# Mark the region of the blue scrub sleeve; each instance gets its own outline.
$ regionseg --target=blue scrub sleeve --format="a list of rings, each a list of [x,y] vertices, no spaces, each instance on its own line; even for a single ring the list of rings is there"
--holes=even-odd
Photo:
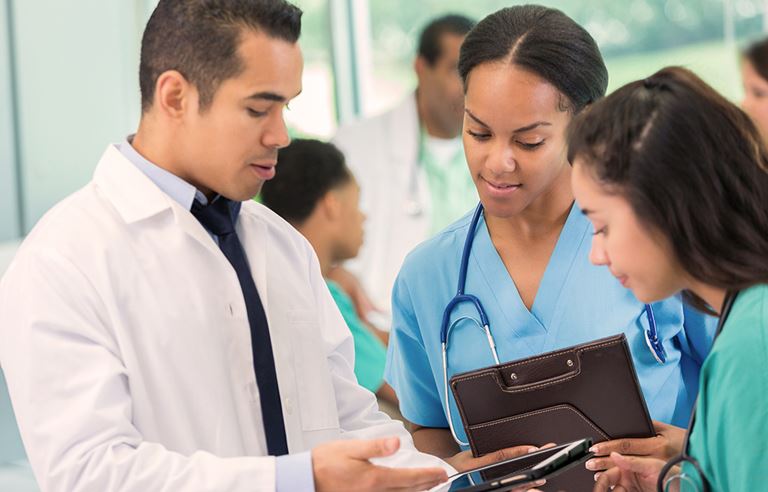
[[[400,402],[400,411],[407,420],[415,424],[426,427],[447,428],[448,425],[425,346],[421,334],[421,329],[415,316],[410,293],[402,273],[397,279],[393,290],[392,303],[393,322],[390,337],[384,378],[395,390]],[[429,327],[438,331],[440,327]]]

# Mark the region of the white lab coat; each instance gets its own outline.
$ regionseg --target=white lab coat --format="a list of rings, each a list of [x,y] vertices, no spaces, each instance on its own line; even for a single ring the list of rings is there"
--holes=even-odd
[[[43,491],[272,491],[275,487],[275,459],[267,457],[245,305],[236,274],[211,237],[189,212],[164,193],[114,147],[107,148],[90,183],[47,213],[26,239],[0,284],[0,356],[28,456]],[[268,317],[290,452],[301,452],[330,439],[400,436],[404,449],[385,463],[392,466],[446,466],[441,460],[415,452],[404,426],[378,411],[374,395],[356,384],[353,369],[353,341],[323,281],[314,252],[304,238],[281,219],[260,204],[244,202],[237,227]]]
[[[430,210],[431,201],[425,169],[419,165],[420,126],[414,92],[393,109],[378,116],[340,128],[333,141],[345,155],[347,164],[356,176],[361,188],[361,205],[367,216],[365,227],[365,242],[358,257],[350,264],[350,268],[359,275],[373,301],[381,308],[389,309],[392,288],[405,256],[417,245],[429,237],[431,225]],[[409,214],[409,202],[415,201],[423,211],[418,215]]]

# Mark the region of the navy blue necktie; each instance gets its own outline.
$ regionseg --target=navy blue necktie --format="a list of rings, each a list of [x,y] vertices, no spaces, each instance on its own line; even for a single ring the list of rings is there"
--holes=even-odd
[[[191,212],[208,231],[218,236],[220,249],[236,271],[244,298],[250,327],[254,368],[260,396],[262,416],[269,455],[277,456],[287,454],[288,450],[280,395],[267,319],[261,300],[251,273],[247,257],[235,231],[235,222],[242,204],[220,197],[213,203],[205,207],[195,199]]]

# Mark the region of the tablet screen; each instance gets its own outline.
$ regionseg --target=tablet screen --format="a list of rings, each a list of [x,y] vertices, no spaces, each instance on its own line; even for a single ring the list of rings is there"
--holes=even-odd
[[[483,492],[488,491],[502,491],[516,489],[522,485],[535,483],[539,478],[549,478],[584,461],[593,455],[587,451],[592,442],[591,438],[580,439],[580,440],[549,448],[491,465],[451,476],[449,480],[451,491]],[[484,482],[479,472],[492,470],[497,467],[503,467],[507,475]],[[460,479],[470,475],[471,481]]]

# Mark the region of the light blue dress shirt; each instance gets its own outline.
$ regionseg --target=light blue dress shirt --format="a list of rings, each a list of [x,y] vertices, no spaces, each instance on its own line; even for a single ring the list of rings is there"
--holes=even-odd
[[[683,304],[679,298],[671,298],[652,305],[659,335],[668,356],[666,364],[657,363],[646,343],[644,332],[649,326],[643,305],[612,276],[607,268],[590,264],[591,225],[575,204],[568,217],[542,278],[531,311],[527,309],[492,242],[485,221],[480,219],[468,265],[466,293],[477,296],[485,308],[501,362],[515,360],[621,333],[626,334],[642,389],[652,418],[682,427],[686,425],[697,394],[700,368],[709,350],[716,326],[715,318],[704,315]],[[393,321],[385,378],[397,392],[404,417],[421,426],[447,428],[440,335],[441,321],[445,307],[456,293],[460,261],[472,214],[468,214],[435,237],[421,244],[406,258],[393,290]],[[495,364],[485,334],[474,323],[464,320],[458,322],[451,332],[448,357],[449,376]],[[475,309],[463,302],[452,313],[450,323],[463,316],[477,317]],[[466,441],[460,416],[451,394],[451,414],[459,438]]]
[[[136,151],[131,144],[132,136],[129,136],[127,140],[117,145],[120,152],[152,181],[155,185],[185,208],[190,210],[195,199],[206,205],[208,201],[204,194],[193,186],[175,175],[150,162]],[[276,492],[314,491],[314,483],[311,456],[310,450],[305,452],[292,454],[276,457]],[[218,237],[211,234],[214,239],[218,244]]]

